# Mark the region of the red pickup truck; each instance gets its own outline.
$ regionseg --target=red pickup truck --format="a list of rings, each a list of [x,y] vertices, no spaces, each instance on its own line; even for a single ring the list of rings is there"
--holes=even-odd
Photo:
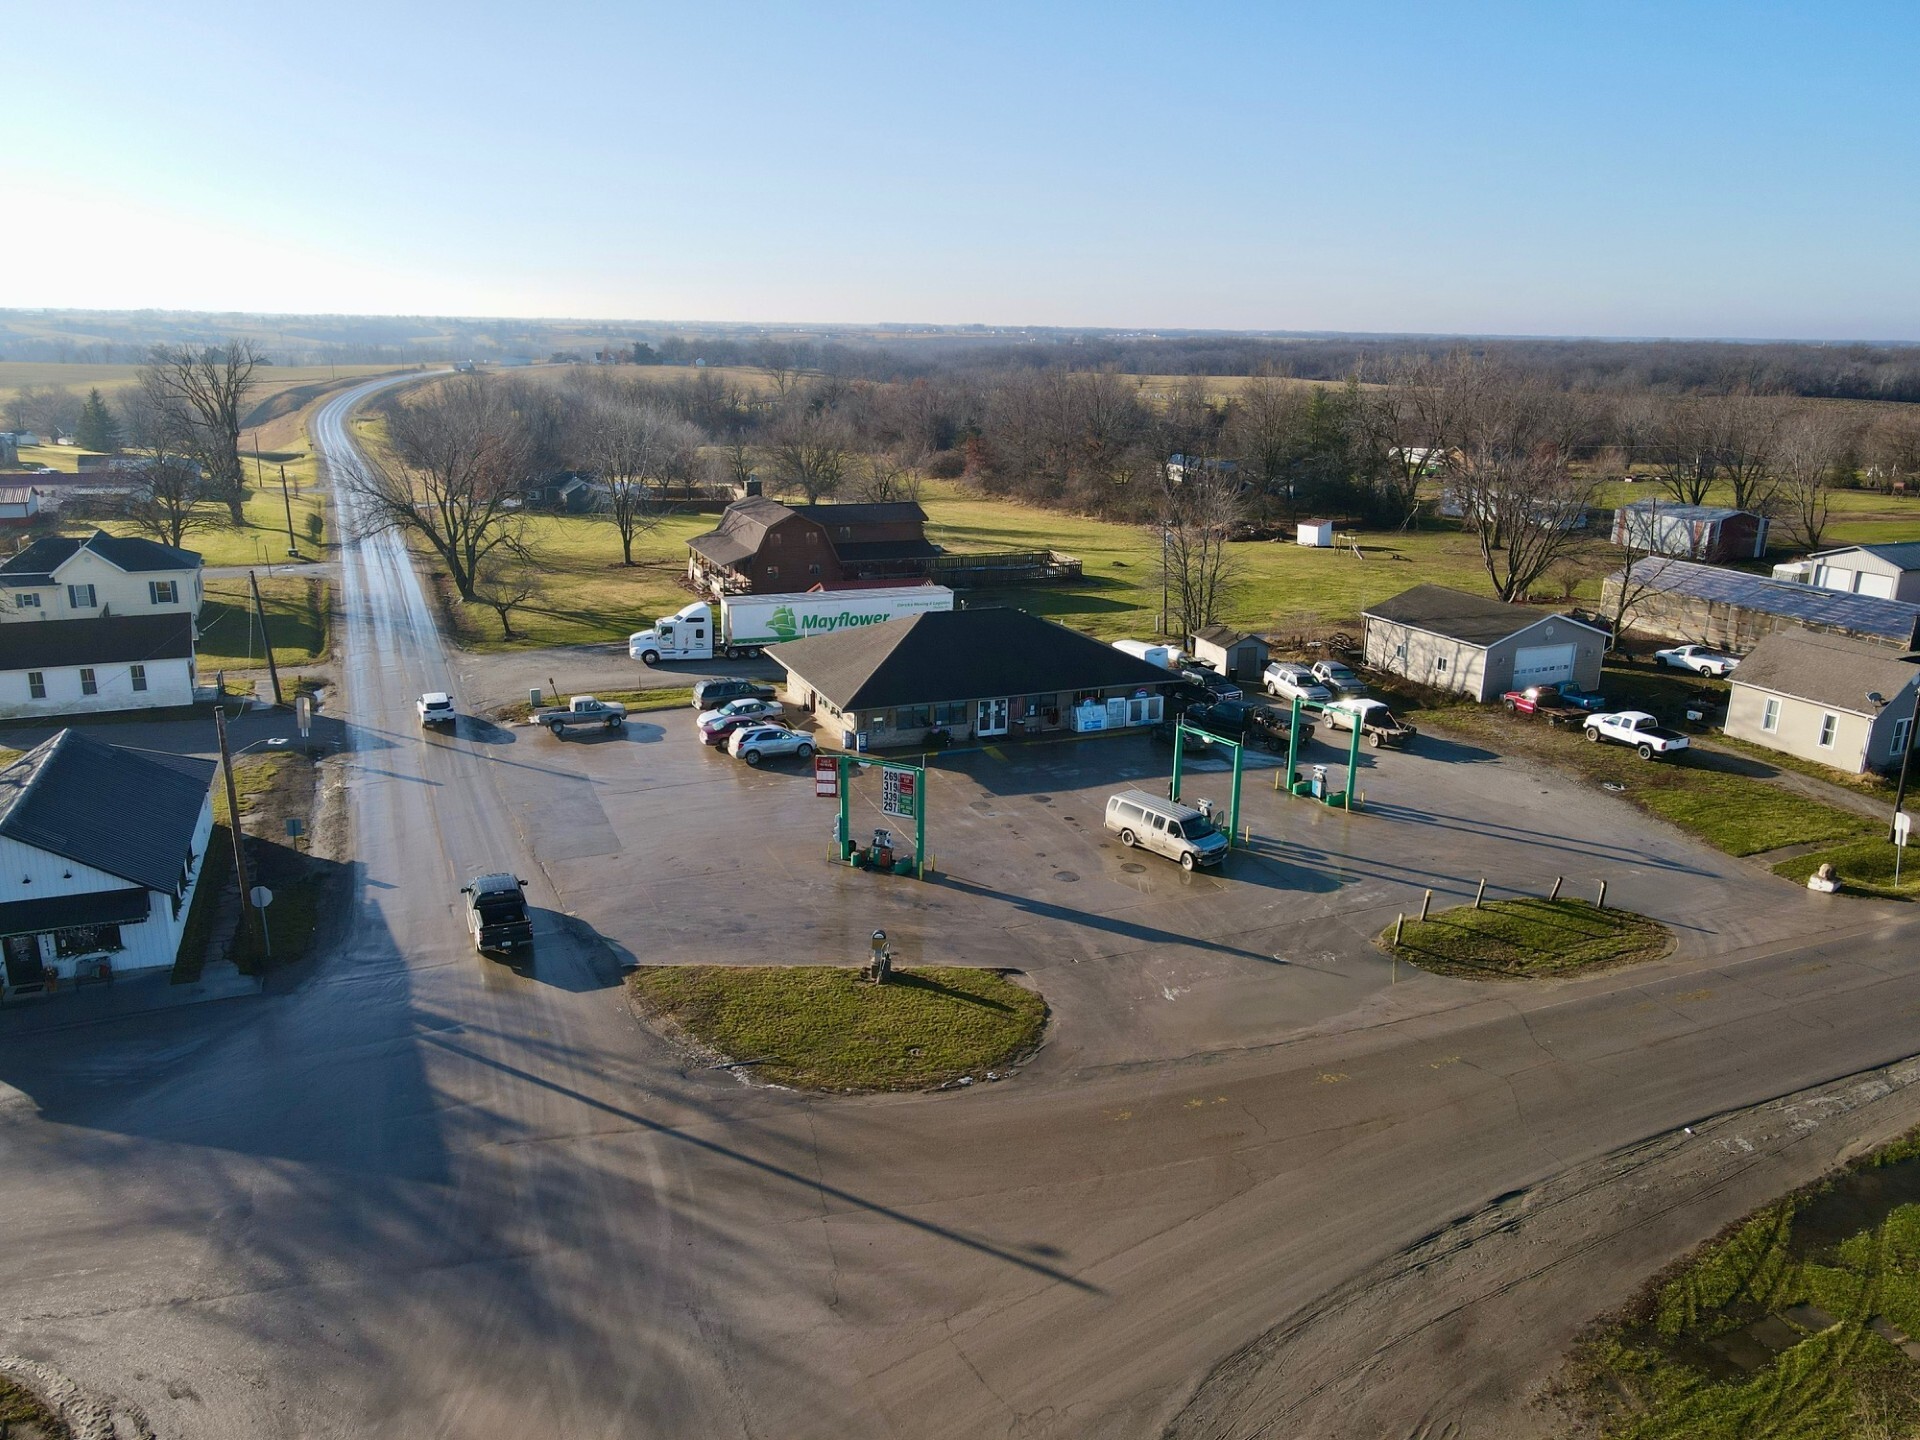
[[[1563,696],[1555,686],[1543,685],[1505,692],[1501,702],[1509,713],[1535,715],[1545,719],[1552,725],[1583,721],[1587,712],[1581,707]]]

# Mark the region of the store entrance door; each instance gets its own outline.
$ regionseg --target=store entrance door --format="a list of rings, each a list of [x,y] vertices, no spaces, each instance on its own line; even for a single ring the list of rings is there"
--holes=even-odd
[[[993,737],[1007,734],[1009,727],[1009,707],[1007,698],[978,701],[975,734],[981,737]]]

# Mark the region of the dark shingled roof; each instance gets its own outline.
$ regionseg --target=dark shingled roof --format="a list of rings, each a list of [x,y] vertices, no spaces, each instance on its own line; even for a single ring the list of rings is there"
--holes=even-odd
[[[1249,637],[1242,633],[1222,624],[1214,624],[1195,632],[1193,638],[1223,647],[1230,647]]]
[[[1571,617],[1511,604],[1430,584],[1421,584],[1365,610],[1363,614],[1485,648],[1547,619],[1581,625]]]
[[[190,657],[193,653],[194,633],[193,617],[183,611],[149,615],[100,617],[71,620],[23,621],[0,624],[0,671],[8,671],[142,662]]]
[[[1013,608],[977,608],[928,613],[770,647],[767,654],[843,711],[882,707],[1125,686],[1153,688],[1174,682],[1169,672],[1064,626]]]
[[[1798,698],[1870,718],[1879,711],[1866,697],[1875,692],[1892,703],[1920,672],[1920,665],[1884,644],[1828,633],[1785,629],[1764,636],[1731,676],[1730,683]]]
[[[191,841],[216,768],[210,760],[133,751],[65,729],[0,771],[0,835],[162,892],[177,894]]]
[[[738,501],[728,506],[715,530],[694,537],[688,541],[690,548],[715,564],[726,566],[736,565],[756,554],[768,530],[795,512],[771,497],[758,496]]]
[[[920,505],[913,501],[862,503],[819,503],[789,507],[796,513],[825,525],[847,526],[916,523],[924,523],[928,518]]]
[[[98,529],[84,540],[65,536],[42,537],[0,565],[0,578],[15,584],[48,583],[54,570],[84,547],[129,574],[200,568],[202,561],[200,554],[138,537],[116,537]]]
[[[1879,637],[1905,648],[1913,646],[1920,637],[1920,605],[1830,590],[1805,584],[1775,580],[1727,568],[1673,559],[1657,557],[1634,562],[1633,581],[1661,593],[1675,594],[1779,616],[1807,625]]]

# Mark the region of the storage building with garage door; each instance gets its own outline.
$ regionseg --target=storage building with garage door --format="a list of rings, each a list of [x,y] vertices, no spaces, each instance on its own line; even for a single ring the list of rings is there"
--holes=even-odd
[[[1607,640],[1606,632],[1570,617],[1428,584],[1415,587],[1363,611],[1366,628],[1364,652],[1366,664],[1429,687],[1463,694],[1483,703],[1494,700],[1510,689],[1571,681],[1588,690],[1598,687]]]

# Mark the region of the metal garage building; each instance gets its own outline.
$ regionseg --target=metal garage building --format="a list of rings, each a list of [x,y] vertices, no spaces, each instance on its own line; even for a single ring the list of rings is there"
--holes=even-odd
[[[1562,614],[1542,615],[1539,611],[1433,585],[1420,585],[1366,610],[1365,660],[1370,665],[1434,688],[1460,693],[1485,703],[1510,689],[1571,680],[1587,690],[1598,686],[1607,637],[1603,631]]]

